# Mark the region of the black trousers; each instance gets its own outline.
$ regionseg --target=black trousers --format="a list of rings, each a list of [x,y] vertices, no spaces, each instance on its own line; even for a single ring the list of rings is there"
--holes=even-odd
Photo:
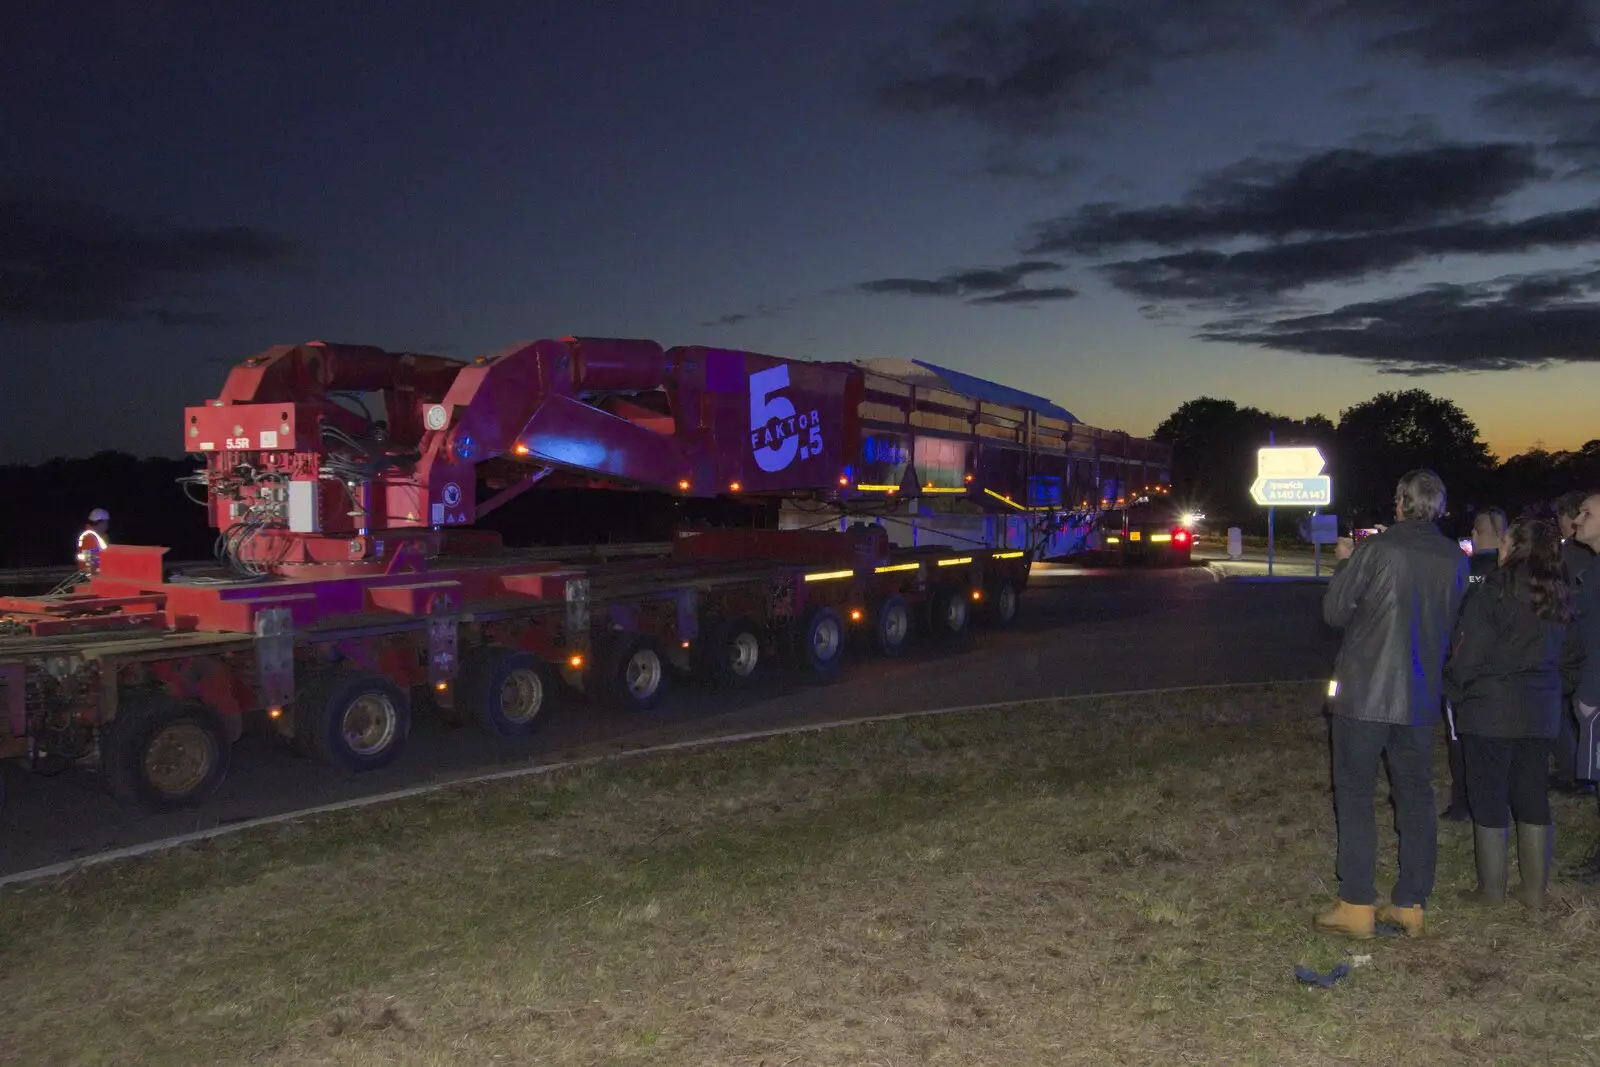
[[[1552,822],[1548,794],[1547,762],[1550,743],[1548,739],[1488,737],[1461,733],[1467,776],[1467,788],[1473,820],[1478,825],[1495,828],[1507,828],[1513,819],[1520,824],[1547,825]]]
[[[1418,726],[1365,722],[1334,715],[1331,719],[1332,772],[1338,836],[1337,872],[1340,899],[1355,905],[1376,904],[1376,864],[1377,838],[1374,793],[1380,761],[1387,758],[1391,794],[1397,813],[1399,873],[1390,900],[1397,907],[1424,906],[1436,880],[1437,815],[1432,787],[1432,742],[1436,725]]]

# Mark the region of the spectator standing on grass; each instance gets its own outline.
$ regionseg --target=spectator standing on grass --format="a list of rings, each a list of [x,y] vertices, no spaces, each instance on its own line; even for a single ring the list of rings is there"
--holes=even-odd
[[[1545,904],[1554,837],[1546,776],[1549,747],[1563,710],[1562,653],[1571,612],[1569,591],[1562,575],[1559,538],[1553,524],[1523,517],[1503,534],[1496,571],[1469,591],[1457,628],[1454,649],[1444,671],[1444,684],[1463,749],[1474,832],[1477,886],[1466,895],[1479,903],[1504,904],[1507,894],[1511,824],[1515,821],[1520,887],[1511,894],[1532,910]]]
[[[1436,526],[1446,507],[1444,482],[1430,470],[1412,470],[1399,479],[1394,498],[1395,524],[1355,545],[1347,538],[1338,540],[1336,569],[1322,603],[1324,620],[1344,632],[1328,697],[1338,843],[1337,868],[1339,891],[1336,906],[1315,916],[1316,929],[1359,937],[1374,937],[1376,920],[1398,925],[1409,937],[1423,934],[1425,906],[1435,878],[1437,817],[1432,789],[1432,739],[1442,708],[1442,670],[1467,586],[1468,561],[1458,544]],[[1399,875],[1388,905],[1376,907],[1376,820],[1373,797],[1379,763],[1386,756],[1398,820]]]
[[[1506,513],[1498,507],[1489,507],[1477,513],[1472,527],[1472,552],[1469,558],[1469,584],[1474,587],[1484,582],[1499,566],[1502,542],[1508,527]],[[1470,817],[1467,790],[1467,774],[1464,764],[1462,745],[1459,736],[1461,730],[1458,718],[1447,724],[1446,739],[1451,777],[1450,803],[1440,817],[1452,821],[1467,821]]]
[[[1575,526],[1584,501],[1589,494],[1582,490],[1575,490],[1559,496],[1553,504],[1561,538],[1560,555],[1566,579],[1569,583],[1575,583],[1577,577],[1595,556],[1595,550],[1585,544],[1575,536]]]
[[[1553,502],[1561,539],[1560,553],[1565,578],[1575,598],[1578,590],[1578,579],[1594,556],[1594,552],[1575,536],[1575,524],[1587,493],[1580,489],[1562,495]],[[1569,703],[1560,717],[1558,733],[1552,744],[1551,757],[1554,768],[1550,778],[1550,788],[1567,795],[1581,795],[1594,789],[1591,784],[1578,781],[1574,774],[1577,741],[1576,726],[1576,708]]]
[[[1573,525],[1572,537],[1592,551],[1587,564],[1575,577],[1576,592],[1574,621],[1571,628],[1569,662],[1574,664],[1568,680],[1572,705],[1576,710],[1581,733],[1600,712],[1600,554],[1600,489],[1585,495]],[[1583,883],[1600,886],[1600,840],[1574,872]]]

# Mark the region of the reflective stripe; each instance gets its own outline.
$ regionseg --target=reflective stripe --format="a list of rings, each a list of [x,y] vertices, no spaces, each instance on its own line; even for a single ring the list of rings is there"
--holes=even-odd
[[[78,546],[81,550],[97,550],[105,548],[107,544],[106,539],[93,529],[86,529],[79,535]],[[92,539],[92,543],[85,544],[86,539]]]

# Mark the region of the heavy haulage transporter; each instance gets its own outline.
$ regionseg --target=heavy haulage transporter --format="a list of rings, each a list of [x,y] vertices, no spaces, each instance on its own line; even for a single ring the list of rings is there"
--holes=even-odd
[[[833,677],[851,643],[896,656],[915,632],[948,641],[977,621],[1011,623],[1034,562],[1090,549],[1099,508],[1169,481],[1169,453],[1163,445],[1085,426],[1048,400],[917,361],[811,362],[708,347],[663,348],[650,340],[567,338],[518,344],[472,361],[322,342],[276,347],[236,364],[217,398],[183,412],[183,443],[203,465],[190,479],[219,534],[217,567],[174,568],[162,547],[110,544],[89,580],[56,596],[0,598],[0,755],[45,770],[83,762],[102,771],[122,799],[160,808],[198,803],[225,779],[232,744],[249,728],[351,772],[388,765],[406,745],[414,707],[429,706],[509,738],[530,734],[564,695],[631,710],[654,706],[678,672],[742,686],[780,653],[818,680]],[[641,492],[748,503],[750,522],[736,527],[681,526],[649,556],[594,564],[512,549],[475,521],[533,487]]]

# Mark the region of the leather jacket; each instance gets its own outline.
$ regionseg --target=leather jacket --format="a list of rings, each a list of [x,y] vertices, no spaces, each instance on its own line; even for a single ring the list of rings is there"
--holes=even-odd
[[[1442,710],[1442,671],[1468,585],[1469,561],[1457,542],[1444,536],[1433,522],[1403,521],[1359,542],[1350,558],[1338,564],[1322,603],[1324,621],[1344,633],[1327,699],[1329,713],[1363,721],[1422,726],[1437,723]]]

